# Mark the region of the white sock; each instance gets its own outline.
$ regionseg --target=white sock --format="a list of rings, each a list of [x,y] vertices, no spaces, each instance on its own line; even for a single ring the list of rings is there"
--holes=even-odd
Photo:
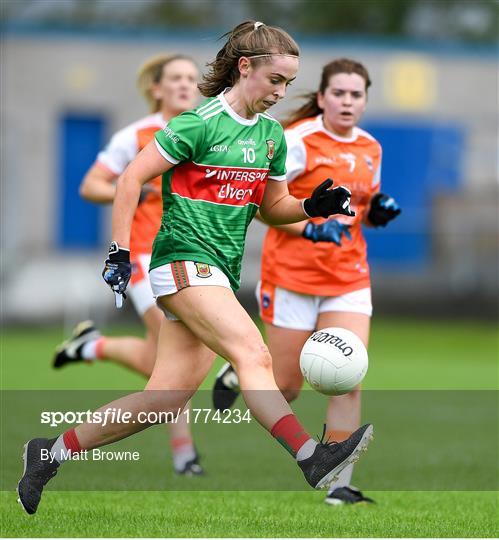
[[[95,360],[96,358],[96,347],[97,343],[100,338],[101,337],[98,338],[90,341],[84,344],[82,348],[81,355],[83,359],[88,360]]]
[[[346,467],[342,470],[338,478],[330,487],[327,494],[331,494],[336,488],[345,487],[350,485],[353,472],[354,464],[352,463]]]
[[[311,438],[303,444],[298,451],[296,455],[296,459],[297,461],[301,461],[308,458],[312,456],[318,443],[313,439]]]
[[[193,460],[196,456],[196,452],[193,445],[184,445],[178,449],[174,451],[173,456],[173,463],[175,471],[179,472],[183,470],[188,462]]]
[[[69,452],[65,445],[63,438],[63,435],[60,435],[52,447],[50,453],[55,459],[60,464],[67,460]]]

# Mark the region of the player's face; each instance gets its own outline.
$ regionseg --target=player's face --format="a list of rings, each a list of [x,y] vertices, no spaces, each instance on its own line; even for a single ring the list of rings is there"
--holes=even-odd
[[[365,110],[367,102],[366,85],[364,78],[355,73],[339,73],[331,77],[328,85],[323,94],[319,92],[318,97],[318,104],[324,113],[324,120],[327,128],[342,135],[347,136],[351,134],[353,127],[357,124]]]
[[[285,96],[287,87],[295,79],[299,64],[298,58],[276,55],[271,57],[269,61],[259,64],[255,67],[249,65],[246,71],[241,71],[241,76],[244,86],[247,108],[252,114],[260,113],[265,111],[274,105]]]
[[[153,87],[153,94],[155,98],[160,100],[162,104],[162,109],[166,108],[173,114],[177,114],[193,108],[198,97],[198,91],[197,86],[199,73],[197,68],[191,61],[184,59],[177,59],[166,64],[163,68],[163,73],[160,81]]]

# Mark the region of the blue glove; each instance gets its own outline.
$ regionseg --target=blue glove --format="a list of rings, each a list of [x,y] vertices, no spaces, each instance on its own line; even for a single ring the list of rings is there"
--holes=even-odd
[[[339,246],[341,246],[342,235],[345,235],[351,241],[351,234],[349,230],[350,226],[342,223],[334,219],[331,219],[318,225],[310,221],[307,224],[302,234],[303,237],[315,243],[318,242],[332,242]]]
[[[388,222],[396,218],[401,212],[401,208],[394,198],[382,193],[377,193],[371,200],[371,206],[367,217],[369,222],[376,227],[380,226],[385,227]]]
[[[333,185],[333,180],[329,178],[314,189],[310,197],[303,201],[303,209],[308,217],[322,217],[327,218],[331,215],[336,214],[343,214],[349,216],[355,216],[355,212],[350,210],[350,205],[351,193],[347,188],[340,186],[332,189],[328,189]]]
[[[115,293],[115,295],[120,295],[124,298],[126,298],[125,291],[131,276],[130,252],[128,249],[120,248],[118,244],[114,241],[110,244],[108,257],[105,262],[105,266],[102,273],[102,276],[104,280]],[[118,298],[117,300],[117,308],[122,304],[118,304]]]

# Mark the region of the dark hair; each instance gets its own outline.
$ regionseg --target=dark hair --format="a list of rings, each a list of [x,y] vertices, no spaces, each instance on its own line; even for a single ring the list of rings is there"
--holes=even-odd
[[[163,75],[163,70],[166,65],[176,60],[186,60],[191,62],[196,65],[194,60],[188,56],[179,54],[167,55],[169,54],[161,54],[148,59],[144,63],[139,70],[137,78],[137,85],[140,92],[146,100],[152,113],[157,112],[161,109],[161,104],[160,100],[155,99],[152,93],[152,89],[153,85],[159,83]]]
[[[337,74],[344,73],[350,74],[355,73],[361,76],[364,80],[366,93],[371,84],[371,80],[368,72],[364,65],[354,60],[345,58],[340,58],[330,62],[323,67],[320,85],[318,91],[309,93],[304,95],[307,100],[302,106],[290,114],[283,123],[283,126],[286,127],[302,119],[315,116],[321,113],[322,109],[318,106],[317,93],[323,94],[328,86],[331,77]]]
[[[208,73],[203,76],[203,82],[199,84],[199,90],[205,97],[212,97],[217,95],[227,87],[232,86],[239,80],[240,74],[238,68],[238,62],[240,57],[251,57],[270,54],[287,54],[299,57],[299,47],[290,35],[282,29],[250,20],[240,24],[231,31],[221,37],[227,37],[226,43],[217,54],[215,60],[207,65],[210,69]],[[268,58],[256,58],[250,61],[256,66],[260,61],[268,61]]]

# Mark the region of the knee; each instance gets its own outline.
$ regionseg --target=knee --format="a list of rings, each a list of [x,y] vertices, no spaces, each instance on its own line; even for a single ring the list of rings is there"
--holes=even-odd
[[[276,383],[279,389],[288,403],[289,403],[297,399],[300,394],[303,382],[303,378],[295,373],[289,373],[282,370],[278,370],[274,372]]]
[[[152,306],[143,314],[142,319],[147,331],[147,337],[151,339],[155,342],[157,342],[162,322],[164,318],[163,312],[156,306]]]
[[[147,377],[151,377],[153,372],[156,360],[157,350],[156,344],[148,335],[144,343],[144,346],[140,360],[141,365],[143,372]]]
[[[257,368],[272,371],[272,359],[268,348],[262,341],[262,343],[254,345],[244,350],[234,358],[234,362],[238,369],[253,369]]]
[[[348,395],[353,399],[360,399],[361,387],[360,385],[357,385],[352,391],[347,394]]]
[[[149,381],[142,393],[144,410],[157,416],[158,420],[153,423],[166,423],[162,419],[168,414],[181,412],[192,396],[192,391],[176,390],[166,391],[153,382]]]
[[[347,402],[353,405],[360,400],[361,394],[361,388],[359,384],[351,391],[345,394],[338,395],[334,395],[330,397],[330,402],[334,403],[335,402],[339,402],[343,403]]]
[[[299,397],[300,391],[299,389],[291,388],[285,388],[281,389],[281,392],[288,403],[292,402],[293,401]]]

